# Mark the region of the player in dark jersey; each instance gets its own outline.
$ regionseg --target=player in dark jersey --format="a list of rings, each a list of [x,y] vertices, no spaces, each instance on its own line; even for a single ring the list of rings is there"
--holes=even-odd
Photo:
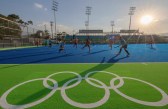
[[[73,43],[74,43],[73,47],[77,48],[79,40],[77,39],[79,38],[75,38]]]
[[[84,47],[81,49],[85,49],[83,48],[88,47],[89,49],[89,54],[90,52],[90,47],[91,41],[88,39],[90,38],[86,39],[86,41]]]
[[[127,49],[127,44],[128,46],[127,42],[122,38],[124,37],[121,37],[120,35],[118,36],[117,37],[119,41],[120,47],[120,49],[117,55],[121,55],[120,54],[122,50],[123,48],[127,54],[127,56],[130,56],[130,54]]]
[[[65,45],[65,41],[62,41],[59,48],[59,54],[62,50],[63,51],[65,52],[64,45]]]

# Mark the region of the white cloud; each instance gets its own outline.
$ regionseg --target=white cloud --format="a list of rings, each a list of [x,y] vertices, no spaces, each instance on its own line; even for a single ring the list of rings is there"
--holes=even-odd
[[[67,32],[68,34],[72,34],[73,32],[73,27],[71,27],[64,25],[59,24],[58,26],[57,24],[57,28],[58,30],[56,31],[61,32]]]
[[[39,9],[41,9],[45,11],[49,10],[41,4],[39,3],[34,3],[34,6]]]
[[[38,3],[34,3],[34,5],[36,8],[43,9],[43,5]]]

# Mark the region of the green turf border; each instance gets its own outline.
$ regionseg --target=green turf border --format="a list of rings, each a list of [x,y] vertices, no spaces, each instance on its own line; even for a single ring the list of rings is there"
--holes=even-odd
[[[0,51],[11,50],[18,49],[29,48],[33,48],[38,46],[23,46],[21,47],[14,47],[4,48],[0,48]]]

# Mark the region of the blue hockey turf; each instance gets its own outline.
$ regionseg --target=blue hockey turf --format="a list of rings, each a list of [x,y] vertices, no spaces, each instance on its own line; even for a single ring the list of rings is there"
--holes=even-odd
[[[168,44],[157,44],[153,45],[153,49],[150,48],[150,45],[142,44],[129,44],[128,46],[128,50],[130,53],[130,57],[127,57],[125,51],[124,53],[124,49],[121,54],[122,55],[116,56],[119,50],[119,48],[114,48],[118,45],[113,45],[113,49],[111,51],[109,47],[110,46],[103,44],[105,45],[92,45],[91,48],[91,53],[88,53],[88,48],[86,48],[82,50],[83,45],[79,45],[77,49],[72,47],[74,46],[72,45],[65,45],[65,48],[66,52],[59,53],[58,51],[59,47],[58,45],[54,45],[54,46],[50,48],[48,47],[37,47],[31,48],[17,49],[0,51],[0,64],[23,64],[42,63],[107,63],[126,62],[168,62]]]

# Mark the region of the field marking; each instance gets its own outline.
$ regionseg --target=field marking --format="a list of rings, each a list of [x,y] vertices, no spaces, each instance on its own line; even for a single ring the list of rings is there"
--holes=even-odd
[[[23,47],[18,47],[6,48],[0,48],[0,52],[3,51],[9,50],[8,51],[12,50],[16,50],[29,48],[37,48],[37,46],[27,46]]]
[[[119,62],[117,63],[40,63],[34,64],[36,63],[26,64],[0,64],[1,65],[46,65],[44,64],[48,65],[52,64],[50,65],[54,64],[56,65],[63,64],[140,64],[144,63],[149,64],[168,64],[168,62]]]
[[[141,64],[145,65],[149,65],[146,63],[141,63]]]
[[[7,102],[7,97],[10,93],[11,92],[18,87],[23,85],[27,83],[29,83],[35,81],[43,80],[46,78],[37,78],[39,79],[34,79],[26,81],[14,86],[14,87],[11,88],[2,95],[0,99],[0,106],[6,109],[20,109],[29,108],[34,106],[43,102],[49,98],[56,92],[58,87],[58,84],[55,80],[51,79],[47,79],[50,81],[54,84],[54,87],[49,94],[38,100],[31,103],[29,103],[22,105],[14,105]]]
[[[105,94],[102,99],[96,102],[92,103],[82,103],[74,101],[68,97],[65,91],[65,90],[68,85],[69,84],[74,81],[78,80],[79,79],[75,78],[74,79],[67,81],[63,86],[61,90],[61,93],[62,97],[64,100],[65,101],[71,105],[76,107],[83,108],[95,108],[100,106],[107,102],[110,96],[110,91],[103,82],[100,81],[96,79],[92,78],[89,78],[93,81],[95,81],[102,85],[103,89],[104,87],[105,93]]]
[[[33,107],[34,106],[43,102],[52,96],[58,90],[62,91],[60,92],[62,97],[65,102],[73,106],[81,108],[95,108],[100,106],[106,103],[108,100],[110,96],[110,90],[114,90],[116,93],[125,98],[128,100],[129,100],[138,104],[149,106],[156,106],[156,107],[160,106],[164,106],[168,104],[168,96],[163,90],[156,86],[146,81],[141,80],[136,78],[128,77],[122,77],[114,73],[105,71],[95,71],[89,72],[83,77],[79,74],[74,72],[68,71],[62,71],[64,72],[60,72],[54,73],[50,75],[45,78],[39,78],[26,81],[21,83],[14,86],[8,90],[1,96],[0,101],[0,106],[7,109],[16,108],[20,109]],[[20,86],[30,82],[36,81],[38,80],[43,80],[43,83],[44,87],[50,89],[51,91],[49,94],[39,100],[35,101],[31,103],[21,105],[17,105],[9,104],[6,99],[9,93],[13,91],[16,88]],[[162,94],[162,99],[158,101],[154,102],[145,101],[134,98],[127,95],[119,91],[118,88],[122,87],[124,84],[124,79],[127,79],[137,81],[148,85],[160,92],[161,96]],[[92,103],[82,103],[74,101],[68,97],[65,91],[66,90],[74,87],[81,83],[82,80],[84,80],[89,84],[95,87],[104,89],[105,91],[105,93],[102,99],[96,102]],[[77,75],[77,77],[71,79],[64,83],[62,87],[58,88],[59,85],[58,84],[56,80],[49,78],[52,77],[52,76],[57,74],[61,74],[63,73],[69,73]],[[99,80],[88,76],[91,75],[94,73],[99,73],[104,73],[116,76],[116,77],[111,79],[110,84],[110,86],[107,86],[106,84]],[[53,82],[54,86],[52,87],[47,84],[47,81],[49,81]],[[71,82],[76,81],[77,79],[77,82],[72,85],[68,86]],[[118,80],[120,81],[118,85],[115,85],[115,81]],[[91,81],[95,81],[100,84],[98,85]]]

